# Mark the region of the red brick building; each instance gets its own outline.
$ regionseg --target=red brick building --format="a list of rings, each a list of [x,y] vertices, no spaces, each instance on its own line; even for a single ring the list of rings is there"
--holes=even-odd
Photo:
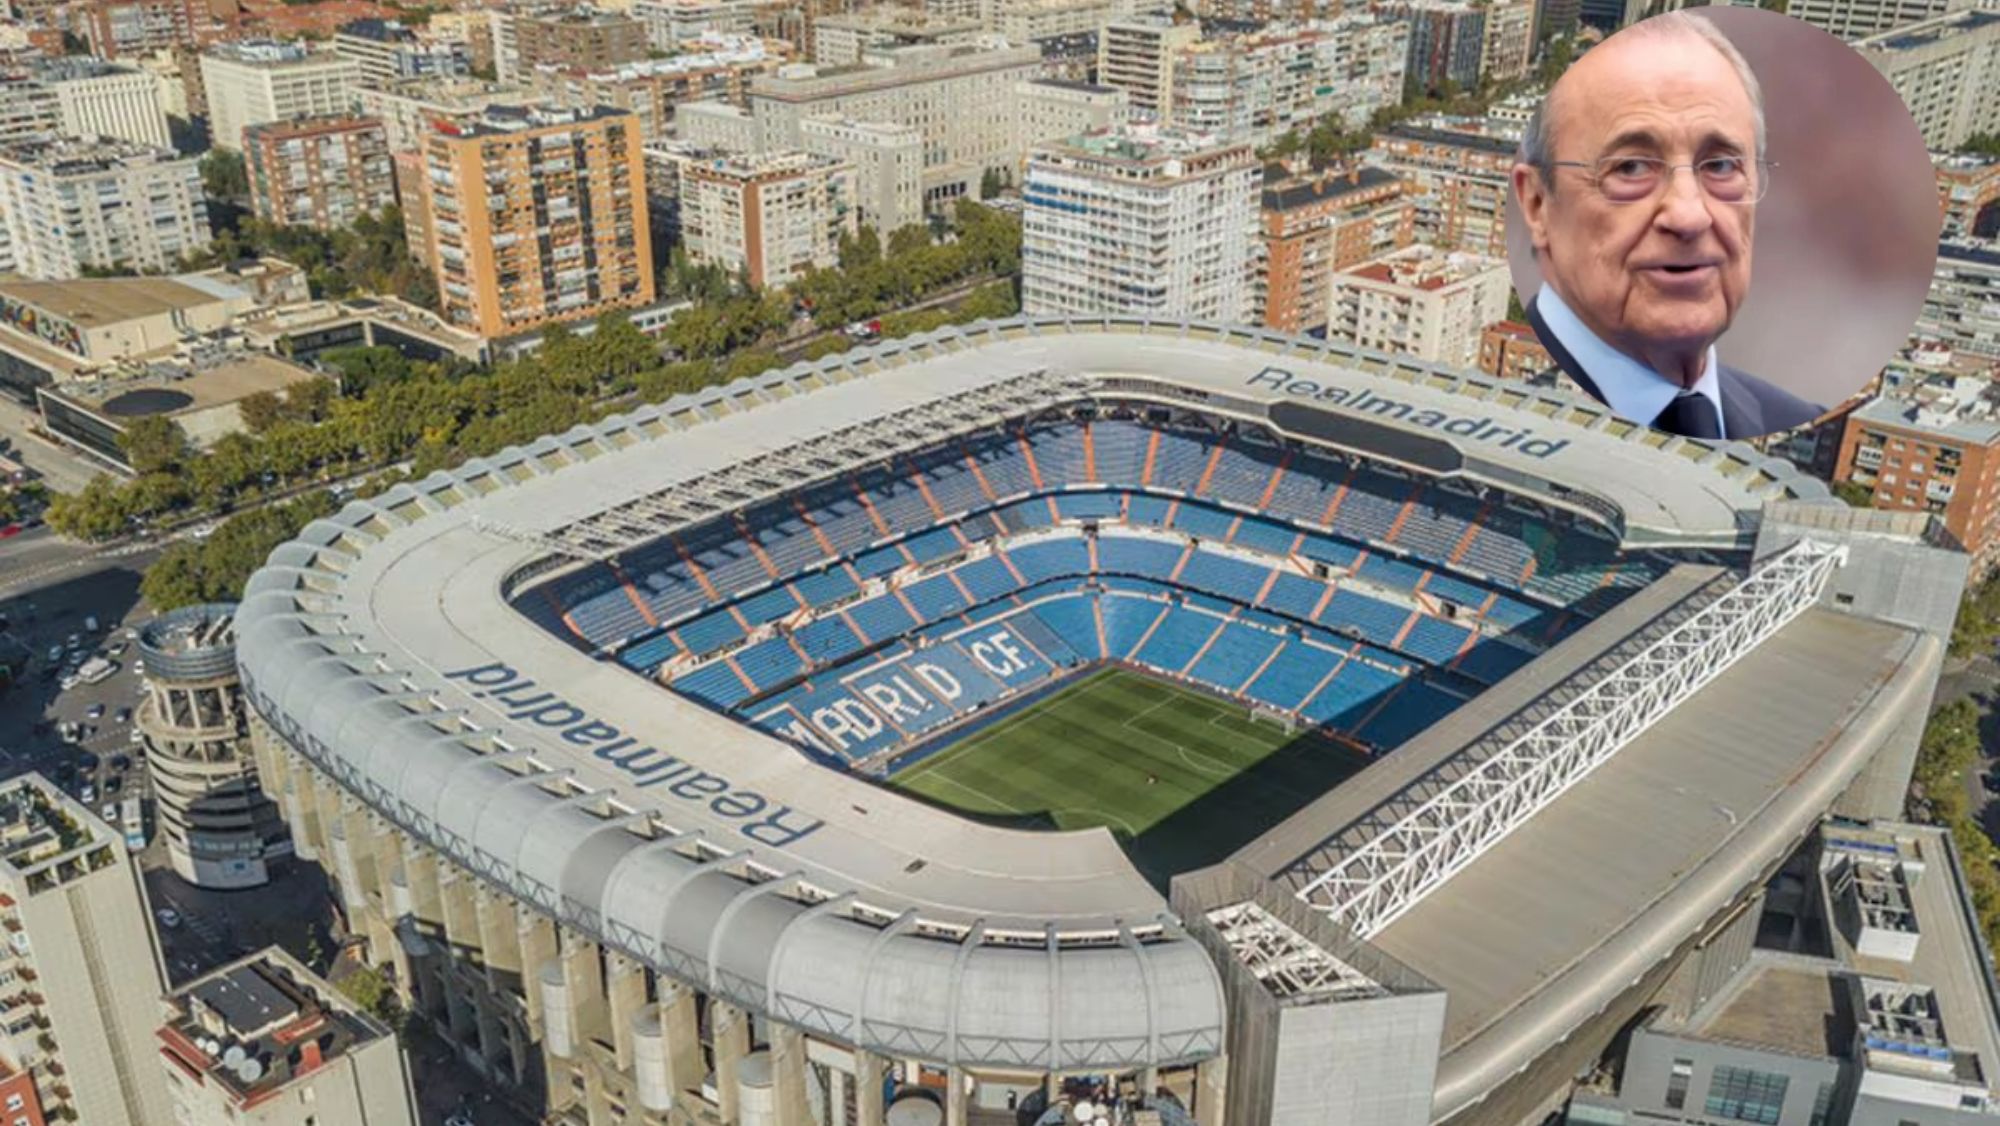
[[[396,202],[395,178],[383,123],[372,118],[342,116],[297,119],[253,125],[244,129],[244,152],[254,211],[259,219],[290,226],[306,226],[327,230],[347,226],[363,214],[378,213]]]
[[[1325,170],[1275,177],[1267,170],[1261,205],[1262,256],[1258,289],[1261,324],[1279,331],[1301,333],[1325,328],[1330,315],[1331,278],[1340,271],[1411,244],[1412,214],[1403,182],[1393,174],[1370,166],[1344,170]]]
[[[1485,327],[1482,333],[1479,355],[1479,370],[1497,378],[1528,381],[1556,369],[1556,364],[1550,353],[1541,343],[1530,325],[1515,321],[1502,321]]]

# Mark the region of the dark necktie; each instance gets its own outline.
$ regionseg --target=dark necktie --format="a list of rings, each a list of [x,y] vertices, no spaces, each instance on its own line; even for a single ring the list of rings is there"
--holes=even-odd
[[[1713,440],[1721,436],[1720,424],[1713,403],[1705,396],[1695,392],[1681,392],[1655,418],[1652,424],[1656,429],[1691,438]]]

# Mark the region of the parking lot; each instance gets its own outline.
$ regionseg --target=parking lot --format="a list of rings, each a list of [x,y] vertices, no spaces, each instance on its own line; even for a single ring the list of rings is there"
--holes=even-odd
[[[133,720],[142,698],[143,680],[131,629],[147,616],[139,609],[136,572],[113,568],[0,602],[13,652],[25,651],[28,662],[0,708],[0,772],[8,776],[37,770],[100,813],[117,802],[145,794],[146,780],[140,745],[133,741]],[[77,683],[69,678],[94,657],[106,674],[94,683]]]

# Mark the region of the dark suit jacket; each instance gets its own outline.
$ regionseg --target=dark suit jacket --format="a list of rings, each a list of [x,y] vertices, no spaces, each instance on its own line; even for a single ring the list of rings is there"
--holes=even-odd
[[[1728,440],[1746,440],[1810,423],[1826,412],[1826,408],[1812,403],[1745,372],[1721,364],[1718,376],[1724,428]],[[1548,327],[1532,301],[1525,307],[1529,320],[1541,342],[1566,374],[1595,399],[1606,401],[1591,378]],[[1651,420],[1635,419],[1645,424]]]

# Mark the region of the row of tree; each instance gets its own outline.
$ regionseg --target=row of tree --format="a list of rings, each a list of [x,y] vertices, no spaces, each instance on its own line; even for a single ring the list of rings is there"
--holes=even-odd
[[[1912,817],[1948,828],[1964,864],[1965,875],[1982,930],[1990,946],[2000,950],[2000,851],[1981,825],[1969,796],[1972,785],[1968,776],[1981,762],[1980,711],[1971,700],[1958,700],[1935,711],[1921,739],[1912,778]]]

